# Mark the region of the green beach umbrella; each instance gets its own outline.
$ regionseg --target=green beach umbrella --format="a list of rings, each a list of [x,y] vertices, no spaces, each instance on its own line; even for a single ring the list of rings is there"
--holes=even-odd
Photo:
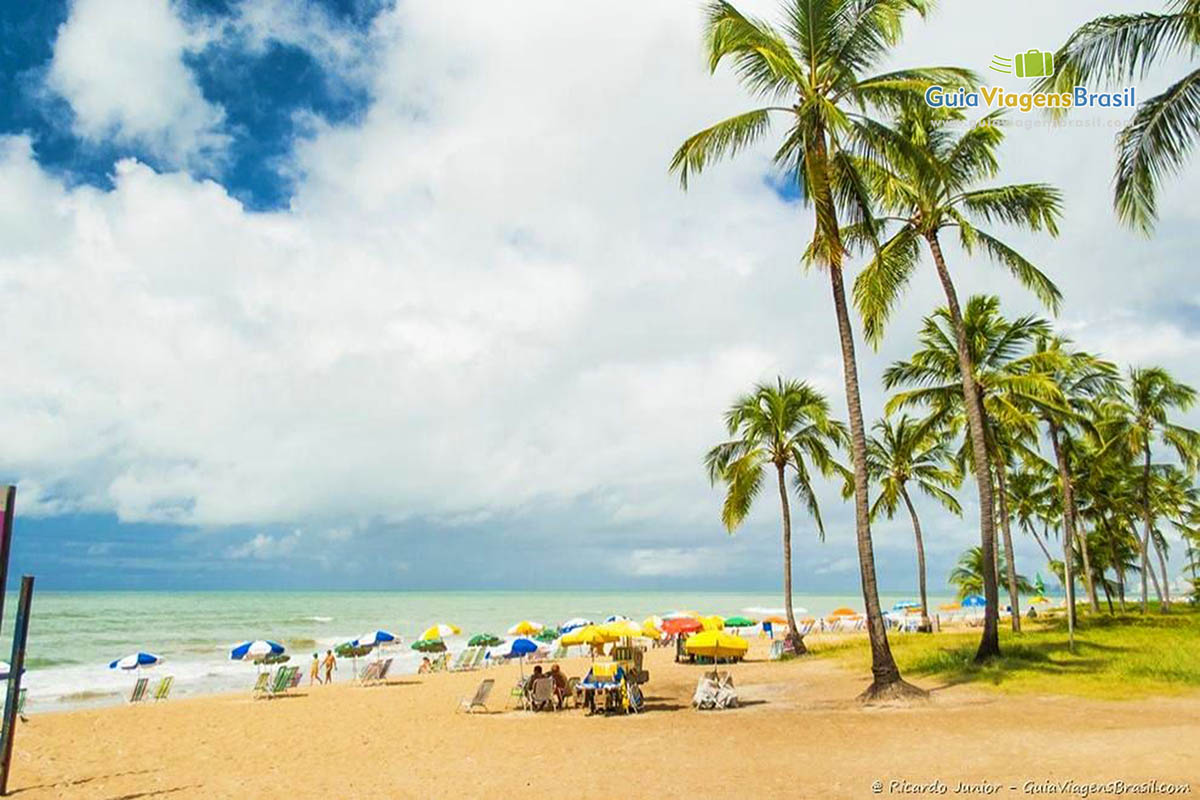
[[[468,642],[468,646],[484,646],[488,647],[500,645],[504,641],[492,633],[480,633],[471,637]]]
[[[536,634],[533,638],[540,642],[547,643],[551,642],[558,638],[560,634],[558,630],[553,628],[547,628]]]
[[[741,628],[742,627],[753,627],[758,623],[753,620],[742,616],[732,616],[734,617],[727,618],[724,623],[725,627]]]
[[[411,645],[412,649],[422,652],[443,652],[447,649],[445,643],[440,639],[429,639],[425,640],[420,640],[415,642]]]

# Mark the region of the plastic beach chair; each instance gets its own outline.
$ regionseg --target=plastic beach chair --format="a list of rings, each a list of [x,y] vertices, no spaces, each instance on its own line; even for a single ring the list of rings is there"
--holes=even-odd
[[[457,711],[465,711],[470,714],[474,708],[480,707],[487,711],[489,710],[486,704],[495,683],[495,679],[484,679],[479,685],[473,697],[469,698],[464,697],[460,701]]]
[[[359,678],[359,682],[364,685],[376,682],[378,680],[382,662],[375,661],[368,664]]]
[[[142,701],[146,699],[147,689],[149,678],[142,677],[137,679],[129,700],[130,704]]]
[[[529,703],[532,710],[536,711],[553,709],[555,700],[554,693],[554,679],[546,676],[533,682],[531,695]]]
[[[260,672],[257,677],[257,679],[252,691],[256,695],[267,692],[271,675],[267,672]]]
[[[167,700],[174,682],[174,675],[168,675],[161,679],[154,692],[154,701]]]

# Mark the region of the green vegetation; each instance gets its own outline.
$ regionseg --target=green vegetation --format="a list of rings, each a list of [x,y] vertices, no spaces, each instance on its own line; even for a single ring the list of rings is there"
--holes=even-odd
[[[1119,700],[1200,689],[1200,608],[1176,606],[1170,615],[1123,614],[1114,616],[1078,614],[1085,627],[1076,637],[1073,653],[1068,646],[1065,615],[1028,621],[1022,634],[1001,633],[1003,655],[982,665],[973,662],[975,631],[946,632],[933,636],[892,637],[892,650],[902,671],[922,677],[933,687],[966,683],[1008,692],[1069,695]],[[867,657],[862,639],[849,638],[835,642],[810,642],[810,650],[814,655],[836,658],[859,667]]]

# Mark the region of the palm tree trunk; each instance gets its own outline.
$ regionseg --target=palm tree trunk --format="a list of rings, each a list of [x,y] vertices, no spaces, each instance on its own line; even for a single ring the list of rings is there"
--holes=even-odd
[[[1064,565],[1064,570],[1067,577],[1069,599],[1068,612],[1072,626],[1075,621],[1074,591],[1072,570],[1073,566],[1073,548],[1077,538],[1075,524],[1076,518],[1072,511],[1074,504],[1073,488],[1065,453],[1061,443],[1059,427],[1051,420],[1048,424],[1052,446],[1058,469],[1064,504],[1063,513],[1064,551],[1067,555]]]
[[[787,636],[796,654],[802,654],[807,651],[802,638],[798,631],[793,609],[791,534],[790,506],[786,489],[785,470],[784,464],[776,463],[778,484],[782,510],[785,612],[789,628]]]
[[[1063,487],[1064,509],[1064,517],[1069,515],[1071,520],[1071,535],[1076,538],[1083,562],[1084,569],[1083,580],[1088,593],[1090,606],[1094,613],[1098,613],[1100,609],[1090,563],[1090,558],[1086,534],[1079,530],[1079,518],[1069,460],[1065,448],[1061,448],[1061,432],[1056,423],[1049,422],[1053,435],[1059,437],[1060,447],[1056,454],[1056,459],[1061,458],[1062,462],[1059,466],[1060,477]]]
[[[1048,549],[1041,536],[1037,532],[1035,528],[1034,529],[1031,524],[1028,529],[1029,532],[1033,537],[1046,558],[1048,564],[1050,564],[1053,560]]]
[[[1170,610],[1171,599],[1170,598],[1169,573],[1165,557],[1157,537],[1151,537],[1159,563],[1162,575],[1162,585],[1161,587],[1163,596],[1162,603],[1162,608],[1164,612]]]
[[[827,238],[831,258],[828,269],[842,356],[853,465],[856,536],[860,568],[860,576],[872,655],[872,683],[859,698],[865,702],[890,697],[926,695],[923,691],[903,681],[890,649],[880,607],[869,518],[868,483],[865,427],[863,418],[853,335],[841,268],[843,249],[837,223],[836,209],[828,174],[828,154],[824,130],[815,131],[810,175],[817,230]]]
[[[1144,460],[1142,482],[1144,531],[1141,543],[1141,560],[1140,564],[1141,582],[1141,612],[1144,614],[1148,612],[1148,547],[1153,523],[1149,495],[1151,457],[1148,440],[1144,448]]]
[[[1155,592],[1161,603],[1163,595],[1155,569],[1149,569],[1148,573],[1150,581],[1154,588]],[[1148,554],[1142,539],[1137,536],[1135,531],[1132,539],[1138,549],[1139,553],[1144,559],[1148,559]],[[1147,601],[1144,595],[1146,594],[1145,578],[1146,572],[1142,572],[1143,586],[1143,610]]]
[[[945,293],[955,332],[964,397],[964,405],[972,448],[972,462],[979,495],[983,585],[986,604],[982,637],[974,659],[977,664],[1000,655],[998,629],[998,609],[999,597],[996,576],[995,549],[994,508],[992,492],[992,477],[988,461],[984,423],[984,412],[974,378],[974,367],[968,348],[961,310],[952,280],[947,268],[936,232],[932,232],[927,237],[941,283]]]
[[[1019,594],[1018,590],[1015,565],[1015,555],[1011,531],[1011,524],[1007,500],[1006,469],[1003,456],[997,453],[995,466],[998,488],[998,502],[1005,553],[1006,563],[1006,579],[1008,586],[1010,598],[1011,620],[1012,630],[1017,633],[1021,632],[1020,619]]]
[[[1064,564],[1064,588],[1066,595],[1068,631],[1068,648],[1070,652],[1074,652],[1074,633],[1076,625],[1075,593],[1074,588],[1073,561],[1074,556],[1072,542],[1072,538],[1064,532],[1063,538]]]
[[[929,615],[927,597],[926,565],[921,526],[917,513],[906,490],[902,484],[900,488],[900,493],[911,516],[915,538],[918,568],[919,596],[921,611],[921,632],[932,632],[932,627]]]

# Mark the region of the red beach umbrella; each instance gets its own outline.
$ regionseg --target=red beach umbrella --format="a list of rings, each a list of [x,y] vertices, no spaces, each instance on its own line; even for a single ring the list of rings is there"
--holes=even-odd
[[[665,620],[662,627],[663,631],[670,634],[693,633],[703,629],[703,625],[699,620],[688,617],[674,618]]]

